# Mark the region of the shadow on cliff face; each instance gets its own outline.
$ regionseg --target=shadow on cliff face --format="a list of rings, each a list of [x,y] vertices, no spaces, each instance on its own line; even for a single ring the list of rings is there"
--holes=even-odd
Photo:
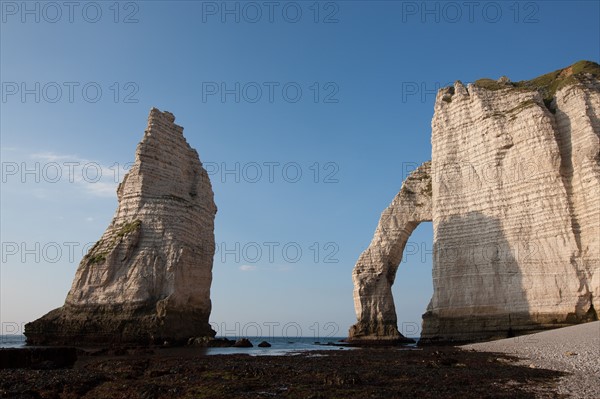
[[[522,268],[527,267],[528,259],[534,254],[536,246],[529,242],[519,242],[511,245],[504,236],[502,224],[498,218],[488,216],[474,210],[463,215],[454,215],[441,220],[434,220],[433,282],[434,292],[432,299],[423,318],[423,332],[421,338],[423,342],[456,341],[474,341],[487,339],[511,337],[522,330],[530,328],[529,308],[525,288],[522,283]]]
[[[577,246],[577,256],[573,258],[571,263],[580,282],[579,291],[580,295],[574,312],[569,315],[569,320],[574,322],[599,320],[596,308],[600,308],[600,285],[593,282],[599,279],[594,275],[600,272],[600,266],[598,261],[600,254],[592,249],[598,247],[599,235],[597,226],[592,215],[599,213],[598,197],[600,193],[598,176],[600,176],[600,152],[597,145],[584,147],[580,144],[584,137],[592,143],[594,138],[600,138],[600,129],[594,128],[586,132],[581,129],[580,120],[572,115],[568,111],[557,108],[555,115],[555,138],[560,150],[560,172],[565,190],[572,232]],[[600,127],[600,120],[594,108],[590,92],[583,92],[585,105],[585,117],[578,115],[579,118],[587,118],[592,127]]]

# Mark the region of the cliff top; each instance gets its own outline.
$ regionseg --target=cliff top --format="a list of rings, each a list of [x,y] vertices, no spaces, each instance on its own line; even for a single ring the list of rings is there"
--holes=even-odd
[[[528,91],[538,91],[542,94],[545,101],[550,102],[558,90],[570,84],[578,82],[585,78],[594,77],[600,80],[600,65],[594,62],[585,60],[577,62],[570,66],[540,76],[530,80],[525,80],[517,82],[512,82],[505,77],[495,80],[487,78],[480,79],[474,82],[474,85],[491,91],[511,88]]]

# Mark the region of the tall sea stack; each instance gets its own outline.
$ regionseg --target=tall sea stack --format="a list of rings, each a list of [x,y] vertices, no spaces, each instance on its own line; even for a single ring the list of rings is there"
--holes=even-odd
[[[137,147],[134,165],[117,189],[118,207],[112,222],[102,236],[81,261],[64,305],[39,319],[26,325],[25,332],[28,344],[65,344],[183,342],[190,337],[215,335],[208,322],[211,309],[210,291],[214,250],[214,220],[217,209],[215,205],[210,181],[196,151],[190,147],[183,135],[183,128],[175,124],[174,114],[153,108],[150,113],[144,137]]]

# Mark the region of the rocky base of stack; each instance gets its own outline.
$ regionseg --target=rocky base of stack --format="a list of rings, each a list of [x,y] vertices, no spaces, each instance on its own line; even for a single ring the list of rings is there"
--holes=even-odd
[[[589,322],[598,320],[597,314],[592,308],[585,316],[579,317],[574,314],[569,314],[565,320],[564,314],[552,313],[536,314],[532,315],[526,312],[506,314],[481,315],[466,317],[439,317],[429,313],[423,314],[423,331],[418,345],[437,344],[455,344],[486,341],[513,337],[540,332],[546,330],[569,326],[575,324]]]
[[[74,345],[135,343],[140,344],[162,344],[166,342],[173,345],[181,345],[186,344],[190,337],[199,336],[214,337],[215,333],[207,322],[208,315],[193,311],[174,310],[169,312],[166,317],[158,317],[155,309],[143,306],[125,305],[105,306],[83,307],[64,306],[50,312],[41,318],[26,325],[27,335],[27,344],[32,345]]]
[[[405,337],[401,334],[398,331],[395,321],[392,323],[378,323],[358,322],[350,328],[349,336],[346,340],[349,344],[360,346],[380,346],[399,345],[411,343],[416,343],[413,339]]]

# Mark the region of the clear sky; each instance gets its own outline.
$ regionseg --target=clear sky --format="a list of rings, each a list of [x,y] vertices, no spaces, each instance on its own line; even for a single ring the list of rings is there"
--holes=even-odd
[[[220,335],[272,335],[343,336],[355,321],[351,274],[355,261],[370,242],[381,212],[390,203],[408,172],[431,157],[430,126],[436,89],[458,80],[465,82],[504,75],[515,81],[532,78],[582,60],[600,61],[600,10],[598,1],[478,1],[474,2],[340,1],[209,2],[193,1],[71,2],[1,1],[0,76],[2,91],[0,119],[2,164],[1,215],[2,260],[0,289],[2,333],[20,332],[21,324],[62,305],[84,251],[103,234],[117,206],[115,188],[133,158],[151,106],[172,112],[211,175],[218,210],[215,233],[218,251],[214,259],[211,321]],[[418,336],[421,316],[432,294],[431,270],[432,226],[428,223],[419,227],[411,238],[393,289],[401,332]]]

